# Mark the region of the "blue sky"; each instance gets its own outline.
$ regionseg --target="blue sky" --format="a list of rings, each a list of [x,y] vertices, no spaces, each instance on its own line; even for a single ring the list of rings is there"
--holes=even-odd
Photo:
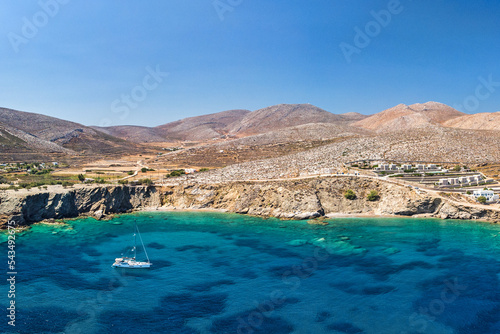
[[[257,109],[280,103],[310,103],[334,113],[355,112],[372,114],[401,103],[409,104],[430,101],[442,102],[468,113],[500,111],[500,1],[488,0],[469,1],[463,0],[369,0],[363,1],[329,0],[304,1],[290,0],[209,0],[87,1],[63,0],[19,1],[7,0],[2,3],[0,14],[0,106],[49,115],[90,125],[110,125],[129,124],[153,126],[182,118],[232,109]],[[357,30],[366,36],[356,39]]]

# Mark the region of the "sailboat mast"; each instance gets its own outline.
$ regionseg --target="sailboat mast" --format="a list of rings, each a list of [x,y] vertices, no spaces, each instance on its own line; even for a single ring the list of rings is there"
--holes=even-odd
[[[143,242],[142,237],[137,226],[136,225],[137,232],[138,232],[142,247],[146,256],[148,264],[150,262],[146,249]]]
[[[135,221],[134,222],[134,259],[136,259],[137,254],[136,239],[137,225]]]

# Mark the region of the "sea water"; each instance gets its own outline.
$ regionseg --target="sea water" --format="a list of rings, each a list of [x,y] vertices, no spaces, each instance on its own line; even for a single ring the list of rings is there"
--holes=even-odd
[[[0,322],[0,332],[10,333],[319,333],[500,333],[500,227],[494,224],[466,221],[396,218],[354,218],[327,220],[328,226],[304,221],[284,221],[231,214],[198,212],[156,212],[121,215],[109,221],[97,221],[91,218],[69,221],[60,225],[38,224],[16,235],[16,327],[9,326],[6,315]],[[134,222],[138,227],[153,266],[149,269],[118,269],[111,266],[117,256],[132,254]],[[7,315],[9,286],[6,282],[8,268],[6,264],[0,286],[1,307]],[[2,235],[3,262],[7,263],[7,243]],[[142,249],[138,247],[138,260],[147,258]]]

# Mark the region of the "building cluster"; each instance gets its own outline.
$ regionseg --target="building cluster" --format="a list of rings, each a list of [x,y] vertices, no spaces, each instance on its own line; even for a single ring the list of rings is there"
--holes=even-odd
[[[485,183],[485,181],[481,175],[473,175],[469,176],[466,176],[454,178],[444,178],[439,180],[438,185],[443,186],[456,186],[473,185],[477,185],[483,183]]]
[[[492,190],[475,190],[471,196],[477,200],[480,197],[484,197],[486,198],[486,202],[495,202],[499,200],[499,195],[494,193],[494,191]]]
[[[448,170],[442,169],[443,168],[434,164],[417,164],[414,166],[410,164],[402,164],[400,167],[396,164],[382,164],[374,168],[375,171],[382,171],[399,172],[403,172],[409,170],[414,170],[417,172],[448,172]]]

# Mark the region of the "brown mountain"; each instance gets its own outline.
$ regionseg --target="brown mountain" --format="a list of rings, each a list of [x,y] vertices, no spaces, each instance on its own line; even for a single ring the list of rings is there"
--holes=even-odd
[[[487,130],[500,130],[500,112],[496,112],[494,113],[481,113],[463,116],[449,120],[443,123],[444,126],[449,127],[464,129]]]
[[[140,126],[126,125],[121,126],[117,126],[103,127],[91,126],[91,128],[109,135],[129,141],[137,143],[164,142],[167,139],[163,136],[162,136],[160,131],[155,128]]]
[[[158,126],[154,128],[160,135],[169,140],[208,140],[214,138],[219,138],[224,135],[227,135],[233,127],[241,121],[251,111],[245,110],[229,110],[222,112],[211,114],[187,118],[177,121]]]
[[[92,128],[120,138],[138,143],[169,141],[203,141],[230,135],[238,137],[243,137],[306,124],[333,123],[339,125],[347,125],[363,119],[369,116],[353,112],[336,115],[309,104],[280,104],[251,112],[247,110],[230,110],[212,114],[187,118],[152,128],[136,126],[115,126],[103,128],[99,127]]]
[[[352,114],[336,115],[315,106],[308,104],[281,104],[254,111],[246,115],[231,131],[232,134],[236,134],[240,136],[259,134],[275,130],[311,123],[332,123],[343,124],[352,122],[353,118],[360,117],[354,113]]]
[[[34,113],[25,112],[4,108],[0,108],[0,132],[1,152],[39,152],[52,153],[56,152],[65,153],[76,153],[95,154],[129,152],[137,147],[128,143],[121,139],[109,135],[80,124],[56,118]]]
[[[394,131],[400,131],[409,129],[430,127],[442,125],[447,121],[465,115],[465,114],[458,111],[453,108],[441,103],[433,102],[409,105],[401,104],[373,115],[357,122],[352,125],[379,132]]]
[[[353,122],[362,120],[370,116],[365,115],[355,112],[349,112],[347,113],[339,114],[345,121],[349,122]]]

